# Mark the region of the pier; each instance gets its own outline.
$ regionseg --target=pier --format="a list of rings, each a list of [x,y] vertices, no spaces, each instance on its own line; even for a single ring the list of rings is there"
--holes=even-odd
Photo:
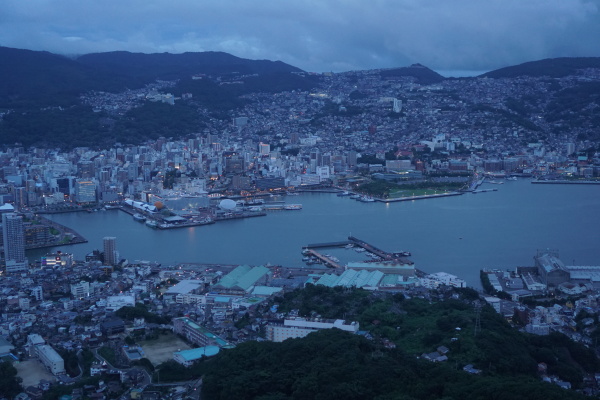
[[[454,196],[458,196],[464,194],[461,192],[451,192],[447,193],[433,194],[428,195],[412,196],[404,197],[389,199],[385,199],[375,198],[375,201],[387,203],[395,202],[410,201],[428,199],[445,197]]]
[[[311,256],[317,258],[323,264],[329,267],[336,269],[344,269],[341,265],[336,262],[316,251],[311,249],[306,249],[305,253],[307,256]]]
[[[404,257],[398,257],[391,253],[382,250],[368,243],[353,236],[349,236],[348,238],[350,242],[356,246],[362,247],[362,248],[371,253],[376,255],[381,258],[385,261],[398,261],[408,265],[415,264],[412,261]]]
[[[498,189],[494,188],[492,189],[477,189],[472,191],[473,194],[480,193],[496,191],[498,191]]]
[[[313,244],[309,244],[305,246],[303,246],[303,249],[327,248],[339,247],[343,247],[353,243],[350,241],[339,241],[337,242],[317,243]]]

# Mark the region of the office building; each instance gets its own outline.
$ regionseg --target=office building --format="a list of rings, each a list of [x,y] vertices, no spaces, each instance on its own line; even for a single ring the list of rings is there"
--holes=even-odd
[[[77,179],[75,186],[76,198],[79,203],[94,203],[97,201],[96,194],[96,184],[94,180],[90,179]]]

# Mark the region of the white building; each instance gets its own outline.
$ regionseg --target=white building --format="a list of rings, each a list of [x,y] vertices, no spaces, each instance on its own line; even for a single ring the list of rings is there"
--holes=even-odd
[[[83,281],[80,282],[75,284],[71,284],[70,286],[72,295],[77,299],[82,299],[80,298],[88,297],[90,293],[90,286],[89,282]]]
[[[128,295],[122,295],[118,296],[108,296],[106,300],[106,311],[116,311],[123,307],[128,306],[135,306],[135,301],[134,296]]]
[[[347,322],[343,320],[312,319],[298,318],[292,319],[285,319],[283,325],[279,324],[271,324],[267,325],[267,339],[276,342],[281,342],[290,338],[294,338],[305,337],[310,333],[318,330],[336,328],[349,332],[356,333],[359,329],[359,323],[354,321],[352,322]]]
[[[64,365],[64,361],[60,355],[50,346],[45,344],[36,346],[38,356],[41,362],[55,375],[60,374],[65,372]]]
[[[42,301],[43,299],[43,290],[42,286],[36,286],[38,287],[33,287],[31,290],[31,296],[33,296],[34,297],[36,301]]]
[[[442,284],[459,288],[463,288],[467,286],[465,281],[461,279],[454,275],[443,272],[437,272],[439,273],[430,274],[425,277],[420,279],[421,285],[427,288],[434,289],[438,287]]]

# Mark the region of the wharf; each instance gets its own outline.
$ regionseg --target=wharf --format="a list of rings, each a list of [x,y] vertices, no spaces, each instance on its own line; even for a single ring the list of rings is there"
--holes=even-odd
[[[396,202],[409,201],[426,199],[446,197],[453,196],[458,196],[464,194],[461,192],[452,192],[448,193],[416,196],[406,197],[391,199],[385,199],[375,198],[376,201],[381,202],[387,203]]]
[[[600,180],[596,181],[586,180],[532,180],[531,183],[534,184],[572,184],[593,185],[598,185],[600,184]]]
[[[318,259],[325,265],[332,268],[337,269],[343,269],[343,267],[329,258],[316,251],[311,249],[307,249],[305,254],[314,257]]]
[[[254,217],[266,216],[267,214],[263,212],[246,212],[248,213],[240,214],[236,214],[225,216],[218,216],[214,218],[214,222],[227,220],[240,219]]]
[[[156,226],[159,229],[163,230],[179,228],[183,228],[199,226],[206,225],[214,224],[215,223],[214,219],[209,221],[196,221],[198,222],[193,221],[189,222],[181,223],[170,224],[160,223]]]
[[[285,204],[284,202],[279,203],[281,204],[271,203],[266,203],[262,205],[260,205],[265,211],[269,211],[284,210]]]
[[[69,241],[58,242],[48,243],[37,245],[26,245],[24,249],[28,250],[42,248],[55,247],[59,246],[86,243],[89,241],[79,234],[79,233],[68,227],[51,220],[44,217],[40,216],[40,219],[43,225],[53,228],[61,232],[61,236],[64,240],[70,237]]]
[[[303,250],[304,249],[325,248],[340,247],[346,246],[352,243],[351,241],[340,241],[336,242],[318,243],[313,244],[309,244],[305,246],[303,246]]]
[[[297,187],[296,192],[301,193],[339,193],[342,192],[338,189],[302,189],[298,188]]]
[[[381,258],[385,261],[398,261],[408,265],[412,265],[415,263],[410,260],[404,257],[397,257],[392,253],[387,252],[380,249],[368,243],[353,236],[349,236],[348,238],[350,242],[356,246],[362,247],[362,248],[371,253],[376,255]]]
[[[481,189],[473,190],[472,192],[473,194],[487,192],[498,191],[497,187],[492,189]]]

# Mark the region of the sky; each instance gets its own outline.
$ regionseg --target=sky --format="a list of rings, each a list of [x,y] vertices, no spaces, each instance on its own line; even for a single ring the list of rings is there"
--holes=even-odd
[[[343,71],[399,67],[420,63],[445,75],[466,76],[529,61],[559,57],[600,57],[600,0],[243,0],[0,0],[0,45],[10,47],[73,55],[120,50],[148,53],[171,52],[223,51],[242,58],[279,60],[311,72]]]

